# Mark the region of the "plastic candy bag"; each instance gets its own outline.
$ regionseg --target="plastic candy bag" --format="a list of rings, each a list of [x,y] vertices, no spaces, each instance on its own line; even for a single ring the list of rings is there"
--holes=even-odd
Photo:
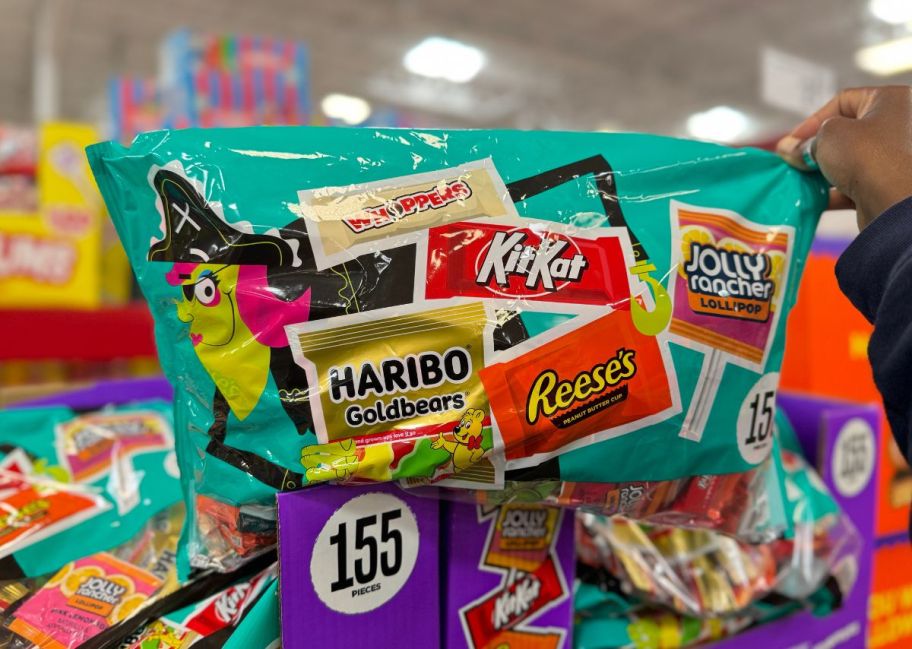
[[[582,513],[578,516],[580,556],[590,565],[602,567],[617,577],[626,590],[649,602],[669,607],[689,616],[712,617],[741,612],[772,592],[796,601],[808,598],[830,578],[835,578],[844,597],[854,585],[861,545],[859,537],[848,517],[843,514],[821,480],[800,455],[783,449],[784,483],[788,513],[794,525],[791,533],[769,543],[749,544],[713,531],[651,526],[621,518],[608,518]],[[788,423],[780,416],[779,426],[782,431]]]
[[[7,646],[19,648],[34,647],[68,649],[79,647],[127,620],[149,605],[179,588],[176,563],[178,541],[185,511],[180,502],[149,519],[140,533],[129,541],[110,550],[79,558],[66,565],[29,596],[15,603],[5,614],[1,636]]]
[[[130,539],[152,516],[181,499],[173,448],[172,405],[158,400],[79,414],[63,406],[0,410],[0,579],[7,580],[50,575],[69,561],[113,547]]]
[[[752,470],[731,474],[697,476],[667,481],[616,483],[577,483],[557,481],[509,481],[502,490],[473,490],[461,488],[421,487],[408,489],[419,495],[464,502],[472,502],[487,507],[516,503],[534,503],[569,508],[604,517],[619,516],[658,526],[704,529],[722,533],[753,543],[764,543],[792,533],[783,486],[784,474],[777,453]]]
[[[274,563],[269,568],[240,580],[204,599],[167,614],[149,623],[125,640],[120,649],[144,649],[151,647],[158,649],[185,649],[206,639],[208,646],[224,646],[237,633],[243,634],[245,630],[240,629],[251,611],[263,597],[269,597],[269,593],[276,583],[276,567]]]
[[[659,481],[746,471],[762,463],[772,450],[771,425],[787,313],[826,193],[822,178],[792,170],[770,153],[643,135],[485,131],[425,131],[301,128],[166,131],[140,135],[128,149],[114,142],[89,147],[89,160],[154,317],[162,365],[175,387],[181,469],[189,508],[189,553],[194,566],[228,569],[240,559],[233,545],[249,546],[251,529],[230,539],[246,508],[270,504],[273,492],[325,481],[400,480],[424,484],[496,489],[514,480],[556,480],[577,483]],[[220,501],[238,516],[200,516],[198,497]]]
[[[806,598],[799,600],[772,594],[756,602],[744,612],[715,617],[695,617],[642,601],[623,593],[610,573],[594,571],[587,564],[581,563],[574,589],[574,604],[576,615],[573,636],[574,647],[578,649],[658,649],[702,646],[752,627],[767,624],[806,609],[816,616],[825,617],[842,605],[842,595],[838,582],[832,577]]]

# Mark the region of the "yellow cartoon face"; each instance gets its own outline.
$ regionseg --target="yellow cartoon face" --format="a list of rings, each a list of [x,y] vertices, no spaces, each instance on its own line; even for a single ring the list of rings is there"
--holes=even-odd
[[[190,336],[194,346],[222,347],[231,344],[236,334],[240,320],[235,293],[238,277],[239,266],[212,264],[186,264],[179,276],[183,298],[177,305],[178,316],[181,321],[190,323]]]
[[[484,411],[477,409],[467,409],[464,413],[460,421],[453,431],[456,440],[463,444],[467,443],[471,439],[482,436],[483,424],[485,416]]]

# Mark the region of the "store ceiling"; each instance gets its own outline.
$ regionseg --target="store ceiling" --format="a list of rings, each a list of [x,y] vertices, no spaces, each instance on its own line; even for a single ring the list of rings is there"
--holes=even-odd
[[[720,104],[735,107],[751,119],[742,139],[761,140],[781,132],[795,121],[797,115],[771,107],[760,99],[760,52],[769,46],[833,69],[837,85],[855,85],[877,81],[857,70],[853,57],[858,47],[895,36],[900,29],[873,18],[866,0],[767,0],[752,3],[722,0],[563,0],[559,2],[520,0],[349,0],[317,1],[160,0],[142,3],[128,0],[44,0],[54,4],[55,48],[61,117],[99,119],[104,113],[106,80],[116,73],[155,75],[161,36],[180,25],[215,32],[250,33],[302,39],[310,44],[315,99],[333,91],[362,96],[376,105],[407,109],[426,125],[588,129],[609,128],[683,134],[687,116]],[[40,0],[0,0],[0,120],[23,122],[31,120],[36,18]],[[420,80],[402,69],[402,56],[411,46],[433,33],[461,40],[483,49],[489,62],[475,80],[463,85]],[[909,81],[908,74],[892,80]]]

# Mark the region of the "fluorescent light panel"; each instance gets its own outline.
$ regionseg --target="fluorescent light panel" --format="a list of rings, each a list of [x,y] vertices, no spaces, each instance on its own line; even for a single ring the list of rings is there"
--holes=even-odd
[[[321,103],[321,108],[323,112],[327,117],[338,120],[350,125],[356,125],[365,121],[371,115],[371,106],[367,101],[359,97],[344,94],[332,93],[324,97]]]
[[[912,70],[912,36],[910,36],[884,42],[879,44],[863,48],[856,52],[855,59],[857,66],[865,71],[878,76],[888,76]]]
[[[721,142],[734,142],[745,133],[749,125],[750,120],[743,112],[728,106],[717,106],[705,111],[696,113],[690,116],[687,121],[687,130],[694,138]]]
[[[887,23],[895,25],[900,25],[908,23],[912,20],[912,3],[908,0],[870,0],[869,5],[870,12],[877,18]]]
[[[426,77],[446,80],[455,83],[465,83],[470,81],[479,73],[486,63],[486,56],[479,48],[454,40],[437,36],[433,36],[425,39],[408,51],[403,58],[403,64],[406,69],[414,74]]]

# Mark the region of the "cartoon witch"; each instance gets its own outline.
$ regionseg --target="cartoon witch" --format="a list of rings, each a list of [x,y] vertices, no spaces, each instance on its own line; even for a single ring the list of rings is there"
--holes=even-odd
[[[189,334],[199,360],[216,385],[212,403],[214,418],[206,451],[277,489],[293,489],[306,483],[306,478],[255,454],[226,444],[228,413],[243,421],[255,409],[272,375],[283,407],[301,435],[312,429],[306,373],[294,362],[284,330],[285,325],[409,303],[414,293],[416,253],[413,244],[359,257],[325,270],[317,269],[304,219],[298,218],[283,227],[258,232],[247,222],[227,223],[220,203],[206,201],[210,192],[199,182],[186,176],[182,165],[176,161],[151,170],[149,179],[157,195],[157,206],[162,218],[162,240],[153,241],[147,259],[172,264],[166,275],[168,283],[182,288],[177,307],[179,319],[189,324]],[[591,175],[609,225],[627,227],[615,189],[612,168],[602,156],[595,156],[507,183],[510,198],[518,204],[557,187]],[[494,331],[494,350],[506,349],[529,337],[521,319],[514,311],[502,317]],[[316,463],[324,473],[342,465],[347,475],[356,460],[351,450],[312,446]],[[509,472],[507,478],[521,480],[548,479],[559,476],[556,458],[533,468]],[[635,313],[635,318],[652,317],[651,328],[662,329],[664,314],[671,314],[666,296],[655,295],[660,307],[653,314]],[[632,272],[645,272],[654,269],[637,238],[630,232],[638,263]],[[319,459],[320,453],[338,450],[342,464]],[[218,182],[217,174],[205,177],[209,185]]]
[[[213,401],[214,418],[207,451],[278,489],[301,487],[302,477],[257,455],[225,445],[228,411],[243,422],[257,405],[272,374],[282,405],[301,435],[312,427],[305,371],[294,362],[284,330],[285,325],[376,308],[403,304],[412,300],[415,262],[414,246],[360,257],[325,270],[317,270],[303,219],[297,219],[286,226],[259,233],[246,223],[226,223],[219,204],[206,201],[202,185],[184,175],[180,163],[173,163],[150,173],[162,219],[164,237],[152,243],[148,255],[149,261],[173,263],[165,276],[170,284],[182,288],[177,307],[178,318],[189,325],[189,335],[197,356],[216,386]]]

